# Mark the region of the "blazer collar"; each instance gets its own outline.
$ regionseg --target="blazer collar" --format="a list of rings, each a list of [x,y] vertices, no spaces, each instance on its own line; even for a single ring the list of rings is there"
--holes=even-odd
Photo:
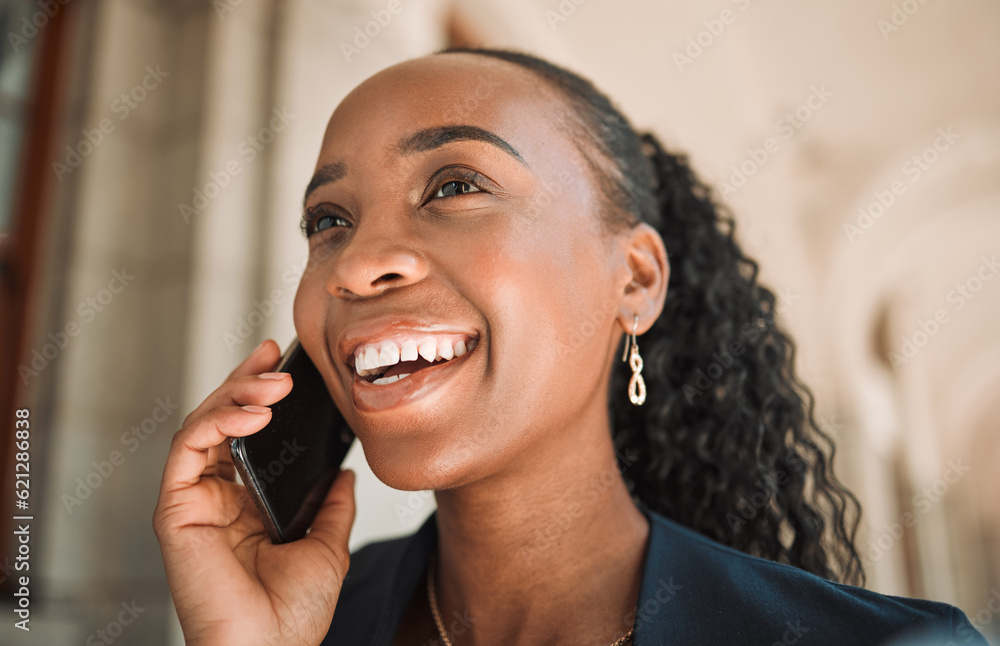
[[[665,520],[642,503],[637,503],[638,507],[650,523],[637,607],[635,611],[633,646],[656,646],[667,642],[666,627],[683,618],[678,615],[681,603],[675,598],[681,588],[673,578],[662,574],[670,569],[669,544],[672,537],[665,524]],[[435,510],[411,538],[396,565],[394,576],[389,577],[390,587],[397,602],[389,605],[381,617],[379,633],[384,633],[388,628],[394,632],[385,639],[376,639],[373,643],[390,643],[407,605],[423,575],[430,553],[436,548],[438,535]]]

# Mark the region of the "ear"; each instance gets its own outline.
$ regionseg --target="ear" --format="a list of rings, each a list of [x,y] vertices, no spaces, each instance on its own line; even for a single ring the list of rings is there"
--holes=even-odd
[[[639,319],[635,334],[642,334],[651,327],[662,311],[665,300],[670,270],[665,245],[658,231],[646,223],[640,223],[623,235],[619,248],[623,261],[623,287],[619,296],[619,321],[625,333],[631,333],[636,315]]]

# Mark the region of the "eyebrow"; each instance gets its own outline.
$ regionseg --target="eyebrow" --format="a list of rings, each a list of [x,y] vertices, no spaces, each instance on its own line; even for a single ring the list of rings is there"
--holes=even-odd
[[[494,146],[516,159],[520,164],[527,166],[520,153],[507,142],[497,135],[489,131],[475,126],[461,125],[426,128],[404,138],[397,144],[397,148],[400,153],[405,155],[433,150],[449,143],[460,141],[480,141]]]
[[[527,168],[527,164],[516,149],[498,135],[479,127],[464,125],[454,125],[426,128],[404,137],[397,143],[396,149],[402,156],[431,151],[447,144],[462,141],[480,141],[496,147],[512,157]],[[324,185],[336,182],[346,176],[346,166],[342,161],[320,167],[309,182],[304,194],[303,206],[313,191]]]
[[[303,206],[312,192],[321,186],[335,182],[343,178],[346,174],[346,166],[342,161],[322,166],[318,169],[310,181],[305,191],[303,199]]]

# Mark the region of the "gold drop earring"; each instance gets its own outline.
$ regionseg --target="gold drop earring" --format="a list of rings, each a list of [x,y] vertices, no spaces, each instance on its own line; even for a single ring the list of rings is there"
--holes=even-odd
[[[628,388],[629,399],[635,405],[642,405],[646,397],[646,387],[643,379],[641,373],[643,366],[643,361],[639,353],[636,338],[636,331],[638,323],[638,316],[634,314],[634,320],[633,327],[630,337],[626,337],[625,349],[622,359],[623,363],[628,358],[629,364],[633,372]]]

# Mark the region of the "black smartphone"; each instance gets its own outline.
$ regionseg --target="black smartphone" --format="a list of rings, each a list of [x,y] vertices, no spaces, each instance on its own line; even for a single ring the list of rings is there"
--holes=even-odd
[[[286,397],[272,405],[272,418],[266,427],[253,435],[230,439],[230,448],[235,466],[266,527],[272,543],[283,543],[297,540],[306,534],[355,437],[330,395],[319,372],[296,338],[286,350],[274,371],[290,373],[293,383],[292,390]]]

